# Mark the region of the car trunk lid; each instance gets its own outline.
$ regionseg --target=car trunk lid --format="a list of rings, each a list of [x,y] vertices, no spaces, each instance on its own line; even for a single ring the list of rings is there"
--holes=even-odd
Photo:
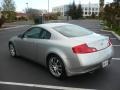
[[[97,51],[104,49],[108,47],[109,47],[110,43],[109,41],[109,37],[104,36],[97,34],[93,33],[95,34],[87,35],[89,36],[79,37],[71,38],[72,41],[75,42],[74,46],[77,45],[75,46],[83,44],[87,44],[88,47],[95,48],[97,49]]]

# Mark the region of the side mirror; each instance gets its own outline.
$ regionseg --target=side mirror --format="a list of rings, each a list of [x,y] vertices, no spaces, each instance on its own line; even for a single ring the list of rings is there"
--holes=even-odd
[[[19,34],[18,37],[22,39],[23,38],[23,34]]]

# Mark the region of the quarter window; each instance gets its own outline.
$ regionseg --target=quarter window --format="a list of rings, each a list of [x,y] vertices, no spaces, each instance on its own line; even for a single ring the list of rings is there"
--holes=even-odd
[[[26,33],[25,31],[24,37],[26,38],[30,38],[41,39],[50,39],[51,35],[51,33],[44,29],[42,28],[37,27],[29,29]]]
[[[27,38],[34,38],[39,39],[41,31],[41,29],[36,27],[37,28],[33,28],[29,29],[26,33],[25,31],[24,37]]]
[[[42,34],[40,36],[41,39],[50,39],[51,35],[51,33],[43,29],[42,30]]]

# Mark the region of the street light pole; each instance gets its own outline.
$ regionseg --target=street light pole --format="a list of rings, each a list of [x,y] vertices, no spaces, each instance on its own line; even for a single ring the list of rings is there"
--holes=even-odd
[[[90,4],[90,0],[89,1],[89,15],[90,17],[91,8]]]
[[[48,1],[48,14],[49,12],[49,0]]]
[[[48,1],[48,21],[49,19],[49,0]]]
[[[27,7],[28,10],[28,3],[26,3]]]
[[[1,6],[0,8],[0,20],[2,15],[1,12]]]
[[[28,11],[29,7],[28,9],[28,2],[26,3],[27,7],[26,11],[27,17],[28,21],[29,20]]]

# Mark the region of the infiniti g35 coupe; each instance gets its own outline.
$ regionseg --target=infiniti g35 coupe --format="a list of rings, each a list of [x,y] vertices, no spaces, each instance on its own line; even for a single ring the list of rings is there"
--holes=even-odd
[[[109,37],[98,34],[95,33],[89,30],[77,25],[65,23],[47,23],[49,24],[45,24],[37,25],[33,26],[23,33],[17,36],[10,39],[9,42],[9,47],[10,55],[14,57],[17,56],[22,56],[39,63],[42,65],[46,66],[51,74],[52,75],[57,78],[63,78],[67,76],[71,76],[73,75],[85,73],[95,70],[99,68],[103,68],[107,66],[108,66],[113,54],[113,50],[111,42],[109,38]]]

